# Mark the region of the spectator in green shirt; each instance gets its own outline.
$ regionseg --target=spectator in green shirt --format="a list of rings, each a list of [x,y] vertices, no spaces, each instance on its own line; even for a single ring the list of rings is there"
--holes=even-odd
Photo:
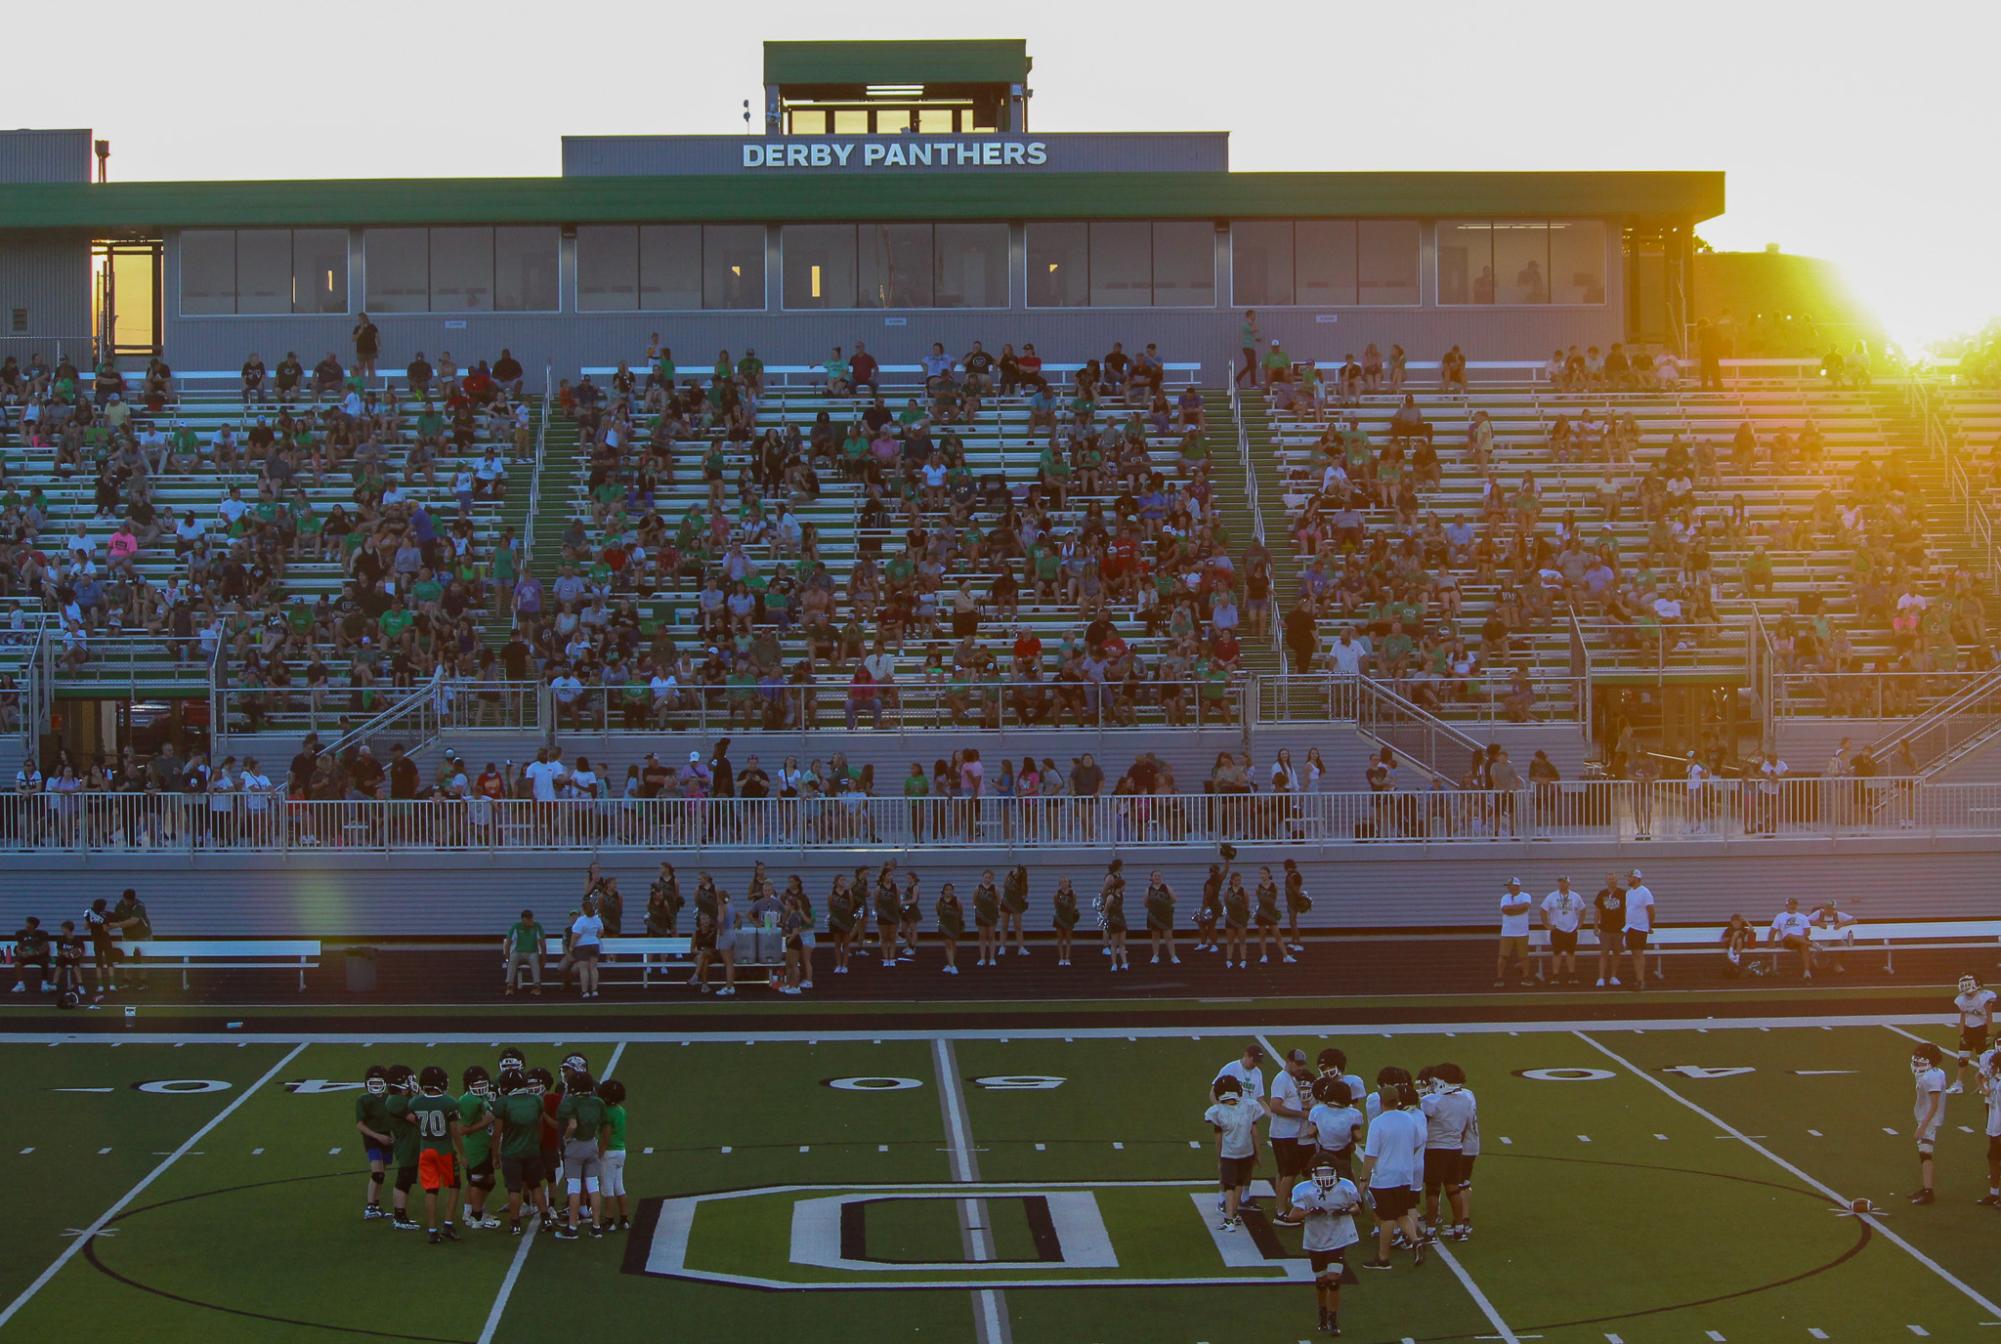
[[[1270,386],[1292,380],[1292,358],[1284,349],[1280,341],[1274,337],[1269,344],[1269,349],[1262,361],[1266,385]]]
[[[503,952],[506,959],[506,994],[514,994],[522,978],[521,971],[524,966],[532,973],[533,987],[531,993],[536,996],[541,995],[543,950],[546,938],[546,930],[535,918],[532,909],[523,909],[519,919],[507,930],[503,940]]]

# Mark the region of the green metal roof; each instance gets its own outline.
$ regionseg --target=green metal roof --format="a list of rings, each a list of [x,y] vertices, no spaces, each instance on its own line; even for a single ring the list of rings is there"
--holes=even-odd
[[[769,41],[764,44],[764,84],[773,85],[931,84],[1011,84],[1024,82],[1030,67],[1025,39],[948,41]]]
[[[845,174],[748,170],[744,174],[640,177],[570,177],[0,185],[0,229],[139,230],[217,226],[367,226],[463,223],[754,222],[845,220],[1382,217],[1650,217],[1701,221],[1724,210],[1724,178],[1721,172],[1603,173],[1135,173],[1122,175],[989,171]]]

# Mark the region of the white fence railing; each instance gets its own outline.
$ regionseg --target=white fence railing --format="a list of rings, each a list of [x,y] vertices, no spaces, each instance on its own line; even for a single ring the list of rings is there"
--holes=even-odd
[[[0,853],[372,852],[503,848],[532,850],[1065,848],[1134,845],[1207,849],[1222,841],[1324,848],[1364,845],[1472,845],[1519,841],[1753,844],[1769,839],[1818,840],[1872,836],[1989,836],[2001,834],[2001,784],[1930,784],[1915,778],[1789,779],[1770,791],[1751,781],[1713,781],[1695,790],[1678,781],[1581,781],[1503,791],[1430,790],[1371,792],[942,799],[875,798],[856,793],[804,798],[463,799],[299,801],[272,794],[49,793],[0,796]]]

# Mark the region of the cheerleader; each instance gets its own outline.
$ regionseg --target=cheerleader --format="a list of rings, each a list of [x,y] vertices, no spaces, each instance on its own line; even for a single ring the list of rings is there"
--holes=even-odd
[[[1250,894],[1244,888],[1241,873],[1231,872],[1223,897],[1224,950],[1226,970],[1234,963],[1240,968],[1248,967],[1247,944],[1251,910]]]
[[[1025,944],[1024,919],[1028,904],[1029,874],[1025,865],[1018,864],[1010,872],[1002,887],[1000,931],[995,960],[1005,953],[1011,932],[1017,955],[1028,956],[1028,950]]]
[[[1149,886],[1144,898],[1145,913],[1152,953],[1151,964],[1159,965],[1164,947],[1172,965],[1180,965],[1174,934],[1175,894],[1158,869],[1150,874]]]
[[[992,869],[984,870],[974,892],[974,919],[977,932],[979,949],[979,966],[997,965],[999,961],[997,928],[999,924],[1001,904],[999,892],[995,886]]]
[[[1279,888],[1268,865],[1260,868],[1260,878],[1255,891],[1255,921],[1260,947],[1260,965],[1270,964],[1269,952],[1275,947],[1281,951],[1283,962],[1290,964],[1297,961],[1281,944],[1278,932],[1280,923]]]
[[[813,989],[812,956],[816,941],[815,928],[817,917],[801,878],[795,874],[789,878],[787,888],[781,900],[788,905],[796,903],[804,921],[799,937],[798,986],[803,989]]]
[[[847,875],[836,875],[829,898],[829,932],[833,940],[835,961],[834,973],[840,975],[848,973],[847,963],[856,926],[856,903]]]
[[[1056,936],[1057,966],[1069,968],[1073,932],[1080,919],[1079,899],[1069,878],[1061,878],[1053,898],[1052,925]]]
[[[1286,947],[1289,952],[1304,952],[1304,947],[1299,928],[1299,917],[1312,909],[1312,901],[1305,891],[1303,877],[1295,859],[1286,859],[1283,863],[1286,922]]]
[[[917,942],[921,920],[921,889],[918,875],[913,872],[906,875],[904,888],[898,908],[898,924],[897,933],[903,949],[899,954],[900,959],[916,960]]]
[[[935,913],[944,951],[945,960],[944,973],[953,976],[959,974],[956,962],[958,944],[963,932],[964,912],[953,883],[944,882],[935,906]],[[915,889],[914,877],[911,889]]]
[[[875,885],[874,903],[876,927],[882,964],[887,969],[896,966],[896,943],[900,914],[900,903],[894,880],[893,865],[884,865]]]
[[[646,932],[649,937],[673,937],[677,935],[678,917],[685,903],[680,888],[678,877],[671,863],[663,862],[658,875],[649,887],[646,917]]]
[[[1222,869],[1212,864],[1204,883],[1201,901],[1196,918],[1198,933],[1197,951],[1218,951],[1217,929],[1223,913],[1222,889],[1223,885]]]
[[[1111,960],[1110,971],[1130,970],[1126,941],[1127,923],[1125,912],[1125,885],[1123,877],[1114,877],[1108,883],[1102,898],[1102,914],[1107,944]]]
[[[1106,897],[1115,885],[1123,887],[1122,873],[1123,861],[1115,858],[1109,864],[1099,892],[1094,898],[1093,908],[1101,939],[1101,955],[1110,956],[1112,951],[1110,933],[1105,914]]]

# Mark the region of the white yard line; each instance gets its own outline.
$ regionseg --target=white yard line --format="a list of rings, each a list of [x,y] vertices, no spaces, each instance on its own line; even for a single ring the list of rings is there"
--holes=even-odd
[[[1108,1027],[992,1028],[841,1031],[813,1030],[755,1030],[756,1044],[1037,1040],[1243,1039],[1261,1032],[1313,1038],[1348,1036],[1441,1036],[1448,1033],[1442,1023],[1330,1023],[1159,1025]],[[1520,1036],[1625,1031],[1700,1032],[1939,1025],[1936,1013],[1881,1016],[1838,1015],[1747,1018],[1650,1018],[1450,1023],[1451,1034]],[[46,1033],[0,1032],[0,1045],[244,1044],[328,1044],[488,1045],[490,1033],[361,1034],[357,1033],[122,1033],[115,1038],[94,1033],[53,1036]],[[743,1030],[727,1032],[573,1032],[515,1037],[523,1044],[748,1044],[752,1041]]]
[[[1494,1305],[1441,1240],[1432,1247],[1433,1252],[1448,1266],[1496,1332],[1495,1337],[1504,1344],[1519,1344],[1519,1338],[1500,1315]]]
[[[539,1218],[535,1225],[523,1233],[520,1244],[510,1263],[479,1336],[479,1344],[491,1344],[523,1269],[530,1249],[539,1232],[540,1222]],[[627,1040],[619,1039],[600,1079],[609,1078],[618,1065],[627,1046]]]
[[[0,1313],[0,1327],[4,1327],[86,1244],[195,1145],[274,1079],[307,1046],[298,1043],[199,1129],[194,1133],[70,1242],[52,1264]]]
[[[1837,1205],[1847,1206],[1849,1200],[1831,1187],[1788,1161],[1580,1030],[1575,1033],[1578,1038],[1640,1079],[1722,1130],[1739,1138],[1744,1144],[1799,1180],[1824,1194]],[[1884,1224],[1881,1219],[1870,1215],[1860,1215],[1881,1236],[1993,1316],[2001,1316],[2001,1307],[1960,1279]]]
[[[978,1165],[954,1052],[949,1041],[941,1038],[933,1040],[933,1055],[954,1181],[965,1184],[979,1181]],[[974,1321],[979,1344],[1011,1344],[1011,1328],[1000,1291],[982,1288],[974,1292]],[[963,1200],[958,1203],[962,1232],[969,1258],[980,1264],[993,1260],[993,1243],[982,1200]]]

